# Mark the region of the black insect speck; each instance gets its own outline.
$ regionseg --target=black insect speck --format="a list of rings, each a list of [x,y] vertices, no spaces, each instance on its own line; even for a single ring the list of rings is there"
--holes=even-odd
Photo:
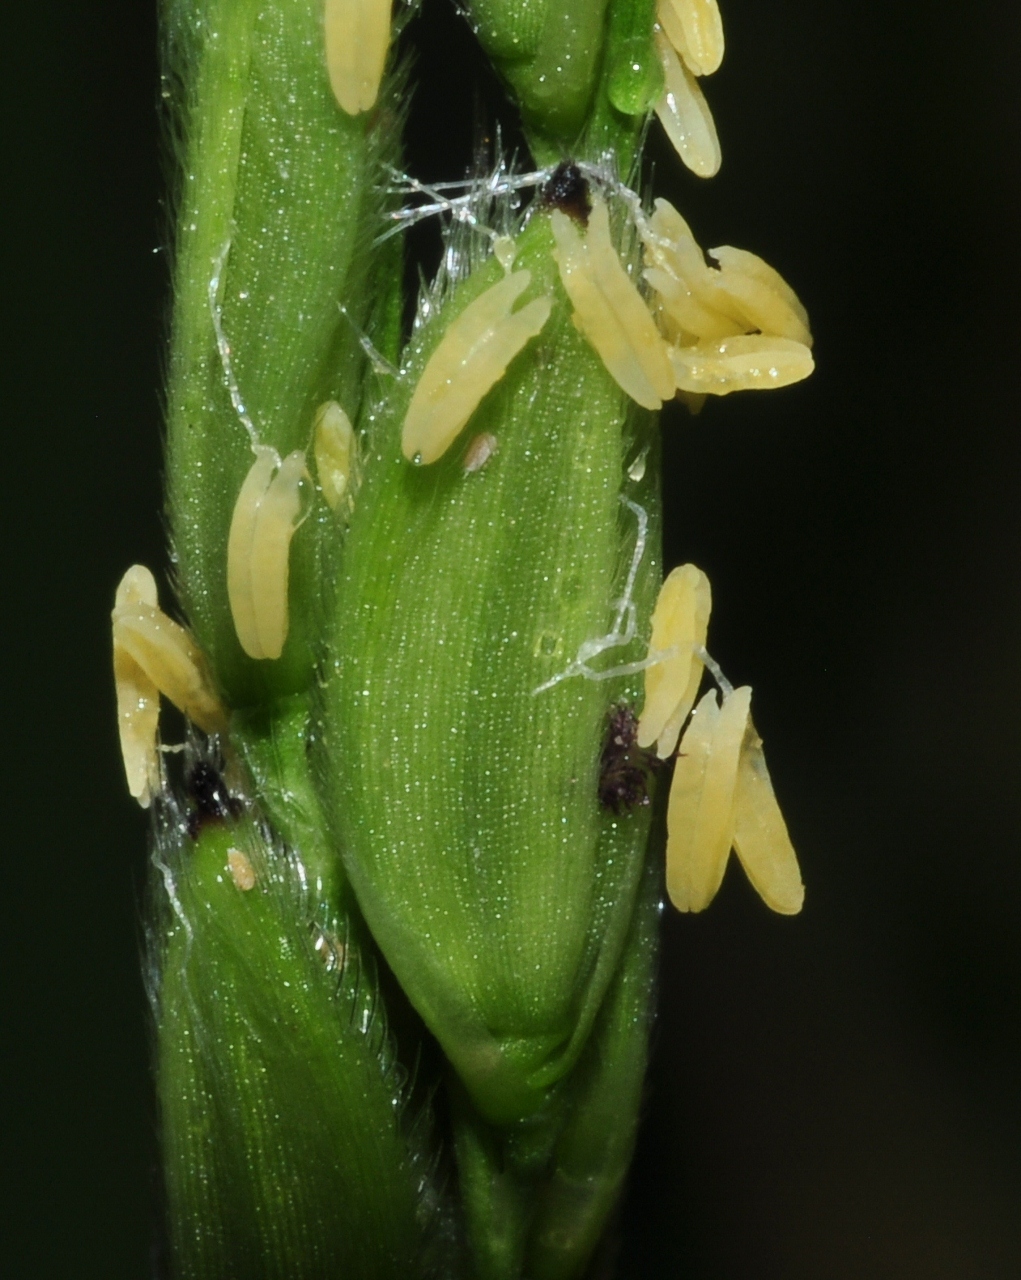
[[[194,805],[188,815],[187,823],[189,835],[194,839],[205,824],[211,822],[217,822],[242,815],[244,807],[240,799],[230,794],[220,773],[210,762],[200,760],[191,767],[186,776],[185,782],[187,794]]]
[[[557,208],[582,225],[587,225],[591,207],[588,183],[575,163],[565,161],[558,165],[542,190],[541,199],[545,207]]]
[[[658,762],[654,756],[637,745],[637,732],[638,720],[631,706],[621,703],[613,709],[600,761],[598,796],[600,804],[618,814],[649,803],[648,784],[650,772]]]

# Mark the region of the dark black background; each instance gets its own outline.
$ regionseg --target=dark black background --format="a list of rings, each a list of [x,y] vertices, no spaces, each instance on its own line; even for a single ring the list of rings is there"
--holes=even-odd
[[[819,369],[806,386],[711,404],[699,419],[666,413],[668,555],[704,566],[714,583],[713,649],[733,679],[755,685],[757,717],[809,886],[805,912],[794,921],[770,916],[734,870],[705,917],[666,917],[662,1004],[647,1115],[624,1217],[624,1276],[729,1280],[1004,1280],[1021,1275],[1021,1187],[1019,758],[1018,265],[1018,17],[1004,1],[725,0],[728,58],[707,87],[724,145],[724,169],[702,185],[656,144],[658,189],[683,207],[701,241],[751,247],[783,271],[811,310]],[[124,793],[114,733],[107,619],[116,578],[131,561],[161,564],[159,370],[164,307],[153,0],[8,3],[3,17],[3,452],[5,801],[0,869],[4,915],[3,1108],[5,1277],[146,1277],[155,1145],[137,923],[145,822]],[[477,81],[463,33],[438,0],[427,0],[411,161],[423,177],[458,176],[471,155]]]

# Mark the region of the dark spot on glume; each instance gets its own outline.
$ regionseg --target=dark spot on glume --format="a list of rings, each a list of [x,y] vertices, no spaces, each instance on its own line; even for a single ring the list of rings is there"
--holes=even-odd
[[[196,838],[202,827],[211,822],[220,822],[232,817],[238,817],[242,814],[244,807],[240,799],[230,794],[220,772],[209,761],[198,761],[187,773],[185,783],[187,794],[193,805],[188,815],[187,822],[189,836]]]
[[[556,168],[542,190],[541,201],[544,206],[559,209],[583,226],[587,225],[591,207],[588,183],[575,163],[564,161]]]
[[[650,773],[658,763],[657,757],[636,745],[638,721],[631,706],[621,703],[612,712],[600,761],[598,796],[600,804],[618,814],[649,803],[648,786]]]

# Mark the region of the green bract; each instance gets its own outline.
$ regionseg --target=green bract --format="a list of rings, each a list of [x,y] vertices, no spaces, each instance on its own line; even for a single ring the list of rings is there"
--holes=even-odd
[[[545,1116],[499,1133],[463,1106],[458,1113],[457,1146],[462,1194],[478,1274],[490,1280],[526,1275],[541,1280],[571,1280],[584,1272],[620,1192],[633,1151],[646,1063],[645,1047],[652,1015],[659,889],[659,867],[648,862],[624,954],[583,1055]]]
[[[663,92],[663,73],[652,37],[657,0],[618,0],[611,8],[607,58],[606,90],[610,102],[615,109],[625,115],[643,115],[652,109]]]
[[[621,955],[637,891],[648,827],[647,807],[615,814],[598,803],[598,768],[611,705],[638,697],[637,679],[553,678],[566,672],[583,645],[609,632],[639,537],[639,519],[621,498],[634,500],[650,522],[632,592],[638,632],[602,658],[605,667],[641,658],[660,575],[655,467],[631,482],[627,466],[650,449],[652,420],[628,402],[576,328],[553,261],[547,214],[537,213],[520,239],[514,267],[533,272],[527,298],[545,292],[554,299],[552,318],[477,409],[460,443],[433,466],[415,468],[402,457],[398,438],[408,398],[427,358],[453,317],[503,272],[494,259],[471,274],[417,332],[396,388],[376,413],[367,448],[367,467],[346,542],[323,695],[321,788],[338,845],[365,918],[402,985],[454,1064],[479,1110],[495,1123],[513,1123],[538,1111],[580,1054]],[[499,449],[480,472],[465,474],[464,448],[481,431],[494,435]]]
[[[535,158],[555,162],[576,150],[593,102],[603,51],[607,0],[509,0],[470,0],[466,11],[483,46],[509,84],[519,105]]]
[[[348,950],[343,920],[316,921],[298,862],[266,840],[255,822],[207,825],[193,845],[175,824],[166,825],[157,853],[169,900],[161,915],[162,981],[158,997],[160,1100],[175,1275],[196,1280],[357,1276],[399,1279],[433,1273],[430,1249],[441,1228],[428,1182],[428,1166],[403,1107],[403,1074],[393,1055],[371,978]]]

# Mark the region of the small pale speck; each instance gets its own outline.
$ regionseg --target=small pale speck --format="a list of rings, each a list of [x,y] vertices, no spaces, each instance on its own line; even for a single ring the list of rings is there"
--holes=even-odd
[[[228,850],[227,859],[228,869],[235,885],[238,890],[246,892],[254,888],[256,879],[255,872],[246,854],[238,849],[232,848]]]

